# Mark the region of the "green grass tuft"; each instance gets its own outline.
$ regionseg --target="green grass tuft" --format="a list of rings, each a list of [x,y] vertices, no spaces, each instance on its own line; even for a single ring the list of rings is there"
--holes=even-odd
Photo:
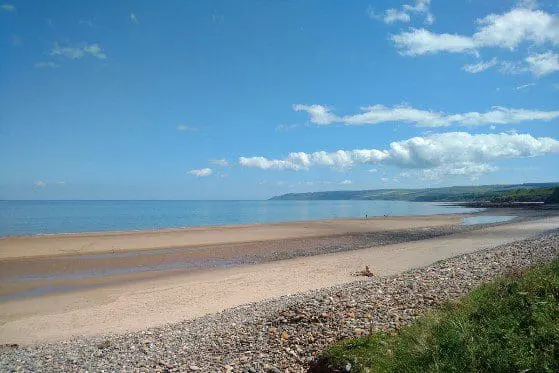
[[[347,363],[351,363],[351,372],[552,372],[559,372],[559,259],[549,264],[540,266],[527,271],[510,275],[480,287],[459,301],[445,304],[442,308],[419,319],[396,334],[378,333],[366,337],[342,341],[330,347],[311,370],[317,372],[343,370]]]

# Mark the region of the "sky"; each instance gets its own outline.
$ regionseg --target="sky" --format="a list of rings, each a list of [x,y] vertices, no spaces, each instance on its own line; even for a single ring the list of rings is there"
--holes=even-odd
[[[0,199],[260,199],[291,192],[425,187],[559,181],[559,4],[556,0],[544,1],[430,0],[378,1],[290,0],[216,1],[48,1],[0,0]]]

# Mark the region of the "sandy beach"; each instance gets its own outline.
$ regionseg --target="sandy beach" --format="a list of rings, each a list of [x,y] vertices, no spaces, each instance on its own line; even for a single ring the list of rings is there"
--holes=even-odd
[[[216,226],[136,231],[41,235],[27,236],[13,236],[0,239],[0,260],[28,257],[118,252],[137,250],[148,250],[164,248],[191,247],[233,243],[309,237],[329,236],[354,232],[372,232],[453,225],[459,223],[466,214],[453,214],[451,215],[410,216],[361,219],[339,219],[260,224]]]
[[[193,318],[252,302],[355,281],[354,273],[369,265],[377,276],[389,275],[458,255],[527,238],[539,233],[559,227],[559,217],[547,217],[541,219],[496,225],[474,230],[450,231],[440,236],[412,241],[378,245],[361,249],[299,257],[290,259],[193,271],[176,270],[147,271],[132,280],[124,278],[112,284],[103,283],[108,276],[93,276],[69,281],[83,281],[83,286],[77,289],[3,301],[0,308],[0,343],[31,343],[66,339],[75,336],[91,336],[142,330],[151,327]],[[267,246],[281,238],[306,239],[299,243],[304,246],[316,239],[329,240],[328,235],[335,237],[350,233],[381,234],[385,232],[413,231],[419,229],[425,232],[459,225],[462,216],[443,216],[288,223],[253,226],[164,231],[160,244],[178,243],[182,237],[184,246],[223,242],[228,239],[236,243],[248,237],[268,238],[257,244]],[[79,249],[79,255],[104,252],[102,242],[109,240],[118,241],[123,249],[137,246],[147,250],[148,245],[142,243],[143,236],[156,240],[156,232],[133,232],[127,233],[18,237],[5,239],[1,247],[4,258],[0,263],[6,267],[34,259],[48,267],[54,265],[46,257],[47,249],[40,245],[41,240],[54,246],[56,242],[62,243],[51,259],[55,260]],[[38,277],[26,279],[38,285],[48,283],[53,287],[52,279]],[[9,290],[3,281],[3,291],[8,293],[27,281],[12,282]],[[24,244],[20,249],[20,259],[15,257],[18,240]],[[90,246],[77,246],[85,242],[91,242]],[[135,260],[133,255],[126,260]]]

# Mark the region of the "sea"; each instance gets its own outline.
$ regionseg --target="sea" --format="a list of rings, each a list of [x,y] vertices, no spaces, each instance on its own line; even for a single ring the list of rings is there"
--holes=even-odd
[[[252,201],[215,200],[209,201],[176,200],[120,201],[113,200],[103,201],[82,201],[0,201],[0,237],[18,235],[139,230],[167,228],[277,222],[343,218],[357,218],[381,216],[403,216],[464,213],[479,211],[479,209],[460,207],[442,203],[394,201]]]

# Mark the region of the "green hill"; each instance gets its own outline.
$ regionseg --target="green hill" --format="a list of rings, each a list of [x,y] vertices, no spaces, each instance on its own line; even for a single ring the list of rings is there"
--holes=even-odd
[[[476,202],[481,201],[504,202],[544,202],[551,197],[554,187],[559,187],[559,183],[528,183],[524,184],[468,186],[458,186],[437,188],[415,189],[378,189],[354,191],[330,191],[303,193],[291,193],[273,197],[270,200],[392,200],[442,202]]]

